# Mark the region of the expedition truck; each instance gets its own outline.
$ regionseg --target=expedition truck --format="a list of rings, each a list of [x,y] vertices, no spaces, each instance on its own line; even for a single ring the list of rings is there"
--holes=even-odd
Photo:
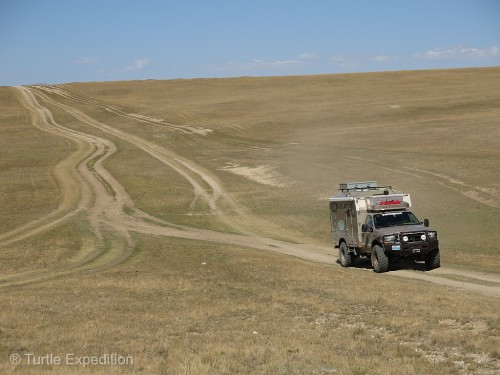
[[[411,195],[392,190],[392,186],[377,186],[376,180],[366,182],[353,182],[340,184],[340,192],[329,198],[329,203],[331,230],[335,247],[339,249],[339,263],[344,267],[351,267],[356,257],[370,257],[374,271],[380,273],[388,271],[390,262],[396,262],[403,258],[425,261],[426,269],[432,269],[440,267],[440,256],[437,232],[429,227],[429,221],[426,219],[421,223],[411,211]]]

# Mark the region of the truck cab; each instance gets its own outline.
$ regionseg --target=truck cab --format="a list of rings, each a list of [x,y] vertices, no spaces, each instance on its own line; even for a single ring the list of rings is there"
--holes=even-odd
[[[367,214],[366,223],[362,225],[363,246],[358,250],[362,253],[377,257],[377,259],[372,259],[372,262],[384,263],[386,260],[381,258],[386,257],[388,262],[396,261],[402,258],[412,258],[416,260],[424,260],[428,269],[438,268],[440,265],[440,261],[438,245],[437,232],[430,227],[427,219],[422,224],[411,211],[390,211],[388,212],[375,212]]]

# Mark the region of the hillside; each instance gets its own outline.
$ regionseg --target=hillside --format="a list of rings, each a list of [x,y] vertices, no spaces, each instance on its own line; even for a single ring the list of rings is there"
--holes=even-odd
[[[143,123],[132,131],[195,161],[218,176],[232,195],[259,216],[325,244],[330,244],[325,198],[334,193],[340,182],[373,179],[412,193],[417,214],[422,218],[427,217],[439,229],[447,264],[485,267],[492,271],[499,270],[498,245],[500,241],[500,162],[499,90],[500,69],[491,69],[383,73],[300,77],[124,82],[69,85],[76,93],[178,125],[189,125],[214,131],[197,137],[163,127]],[[160,201],[147,206],[161,216],[173,211]],[[254,179],[231,176],[231,172],[245,172],[245,167]]]
[[[29,364],[27,353],[97,355],[112,353],[133,357],[133,364],[111,366],[113,373],[259,373],[424,374],[493,373],[500,368],[498,312],[500,291],[500,68],[285,77],[112,82],[0,88],[0,192],[1,304],[0,340],[3,358],[19,352],[22,364],[0,363],[1,373],[37,373],[40,369],[65,373],[111,373],[107,366],[81,367]],[[327,199],[343,181],[375,180],[411,194],[416,214],[438,230],[443,267],[427,273],[415,266],[376,276],[365,263],[349,270],[338,267],[330,236]]]

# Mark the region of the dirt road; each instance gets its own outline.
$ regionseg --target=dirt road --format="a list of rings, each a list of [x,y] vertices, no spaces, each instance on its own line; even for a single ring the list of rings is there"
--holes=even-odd
[[[133,253],[135,246],[131,232],[198,240],[276,252],[326,264],[336,264],[337,254],[333,247],[304,243],[291,243],[262,236],[258,228],[277,231],[272,225],[252,215],[247,209],[228,194],[220,180],[213,174],[193,161],[140,137],[96,120],[75,107],[77,103],[98,106],[117,116],[138,122],[154,123],[195,136],[204,135],[204,130],[196,127],[175,125],[162,120],[136,114],[129,114],[107,104],[82,98],[58,87],[16,87],[20,103],[30,112],[32,124],[42,131],[69,139],[76,144],[76,150],[55,166],[54,171],[60,190],[60,206],[49,214],[0,235],[0,246],[7,246],[12,243],[38,234],[78,214],[87,215],[95,236],[86,238],[78,257],[56,271],[37,271],[0,277],[0,287],[11,287],[77,272],[93,271],[111,267],[125,260]],[[232,234],[178,225],[154,217],[138,209],[124,188],[103,166],[103,161],[116,151],[116,146],[111,140],[73,130],[56,121],[47,104],[61,109],[82,123],[129,143],[171,168],[188,181],[192,188],[194,202],[202,199],[209,206],[212,214],[216,215],[240,234]],[[417,267],[412,270],[393,270],[382,277],[405,277],[500,297],[500,276],[443,268],[426,272]],[[54,99],[54,94],[76,103],[72,106]],[[244,222],[252,222],[252,230],[245,226]],[[132,214],[123,212],[125,206],[131,209]],[[351,270],[353,272],[366,272],[365,268]],[[282,238],[285,233],[282,229],[276,236]],[[106,244],[106,235],[112,244]],[[109,230],[113,233],[111,237],[106,234]],[[190,207],[195,210],[195,203]],[[287,238],[295,239],[287,234]]]

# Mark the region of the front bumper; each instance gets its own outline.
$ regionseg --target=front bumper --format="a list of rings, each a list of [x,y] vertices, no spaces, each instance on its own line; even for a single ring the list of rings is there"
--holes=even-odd
[[[384,243],[383,246],[386,254],[394,256],[411,257],[415,257],[417,258],[423,255],[425,255],[437,249],[439,245],[439,240],[428,240],[426,241],[411,242],[393,243]]]

